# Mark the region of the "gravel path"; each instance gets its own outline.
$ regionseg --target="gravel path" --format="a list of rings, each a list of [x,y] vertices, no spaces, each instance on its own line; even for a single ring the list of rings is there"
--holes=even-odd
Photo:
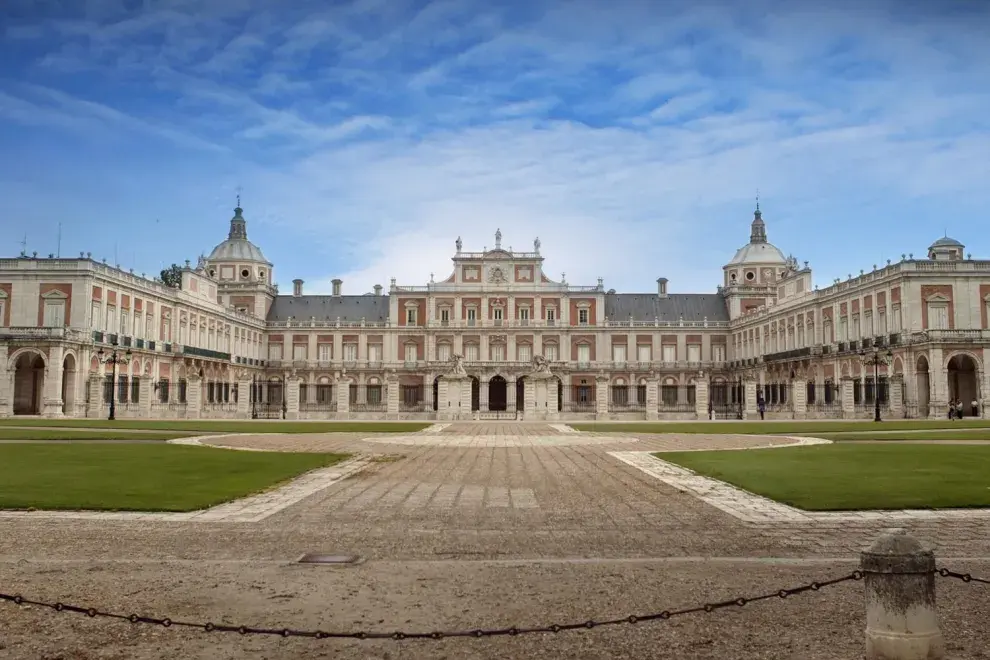
[[[364,471],[259,522],[239,524],[16,519],[0,519],[0,592],[184,619],[294,628],[413,630],[521,625],[619,617],[763,593],[850,573],[856,557],[890,523],[869,521],[834,524],[745,524],[610,457],[607,451],[754,446],[787,442],[783,437],[623,434],[596,444],[558,445],[541,439],[561,435],[545,425],[454,424],[419,444],[392,444],[360,434],[233,436],[211,442],[298,451],[359,451],[382,457]],[[818,592],[662,622],[536,636],[408,642],[353,641],[244,637],[141,626],[0,603],[0,658],[346,658],[647,658],[652,657],[817,660],[862,657],[864,620],[861,583],[846,583]],[[985,622],[990,616],[990,588],[938,580],[943,628],[954,659],[986,658]],[[955,520],[907,524],[953,569],[990,576],[989,522]],[[305,552],[358,553],[366,563],[349,567],[305,566],[294,563]],[[452,440],[467,435],[489,444],[505,437],[521,438],[515,446],[457,446]]]

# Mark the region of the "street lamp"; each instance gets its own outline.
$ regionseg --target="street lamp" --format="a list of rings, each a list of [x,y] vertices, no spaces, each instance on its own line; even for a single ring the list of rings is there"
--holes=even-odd
[[[891,350],[881,351],[879,347],[874,346],[872,352],[861,350],[859,354],[864,365],[874,367],[874,383],[875,413],[874,422],[881,422],[880,408],[879,367],[888,365],[892,362],[893,354]]]
[[[112,367],[112,375],[110,387],[110,393],[109,412],[108,421],[115,421],[115,392],[117,385],[117,365],[126,365],[130,360],[133,354],[129,348],[122,358],[117,351],[118,344],[114,341],[110,354],[106,355],[102,347],[97,353],[97,358],[100,364],[110,364]]]

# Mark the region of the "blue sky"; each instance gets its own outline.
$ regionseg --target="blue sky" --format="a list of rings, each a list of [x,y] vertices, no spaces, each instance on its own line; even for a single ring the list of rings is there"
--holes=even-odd
[[[657,277],[668,277],[672,293],[715,291],[724,264],[747,239],[757,189],[771,241],[814,268],[818,285],[910,252],[917,256],[946,231],[979,258],[990,258],[990,2],[684,2],[648,1],[282,0],[4,0],[0,9],[0,254],[15,255],[26,232],[29,251],[55,252],[60,221],[62,255],[87,251],[143,273],[199,256],[225,237],[239,186],[250,235],[272,262],[284,293],[295,276],[305,279],[307,292],[327,292],[333,277],[343,278],[345,293],[362,293],[392,277],[410,285],[447,277],[457,235],[471,251],[491,246],[500,227],[504,246],[527,251],[539,236],[548,274],[578,284],[604,283],[621,291],[653,291]]]

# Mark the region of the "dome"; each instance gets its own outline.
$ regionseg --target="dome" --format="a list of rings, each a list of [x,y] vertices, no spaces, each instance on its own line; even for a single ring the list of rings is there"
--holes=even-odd
[[[247,239],[246,220],[242,217],[242,208],[238,207],[234,209],[235,214],[230,223],[230,231],[227,239],[215,247],[208,257],[208,261],[225,261],[269,263],[260,249]]]
[[[931,245],[929,249],[941,247],[949,247],[962,248],[965,246],[956,240],[946,236],[943,237],[938,239]]]
[[[787,264],[787,259],[779,248],[768,242],[765,225],[758,205],[757,207],[751,227],[751,235],[750,242],[739,249],[727,266],[733,266],[747,264],[766,264],[783,265]]]

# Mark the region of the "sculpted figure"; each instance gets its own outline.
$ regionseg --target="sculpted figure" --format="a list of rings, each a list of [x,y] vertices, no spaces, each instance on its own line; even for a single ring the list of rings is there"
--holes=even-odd
[[[459,354],[453,354],[451,357],[452,368],[451,369],[451,375],[458,376],[467,376],[467,374],[463,364],[463,356]]]

